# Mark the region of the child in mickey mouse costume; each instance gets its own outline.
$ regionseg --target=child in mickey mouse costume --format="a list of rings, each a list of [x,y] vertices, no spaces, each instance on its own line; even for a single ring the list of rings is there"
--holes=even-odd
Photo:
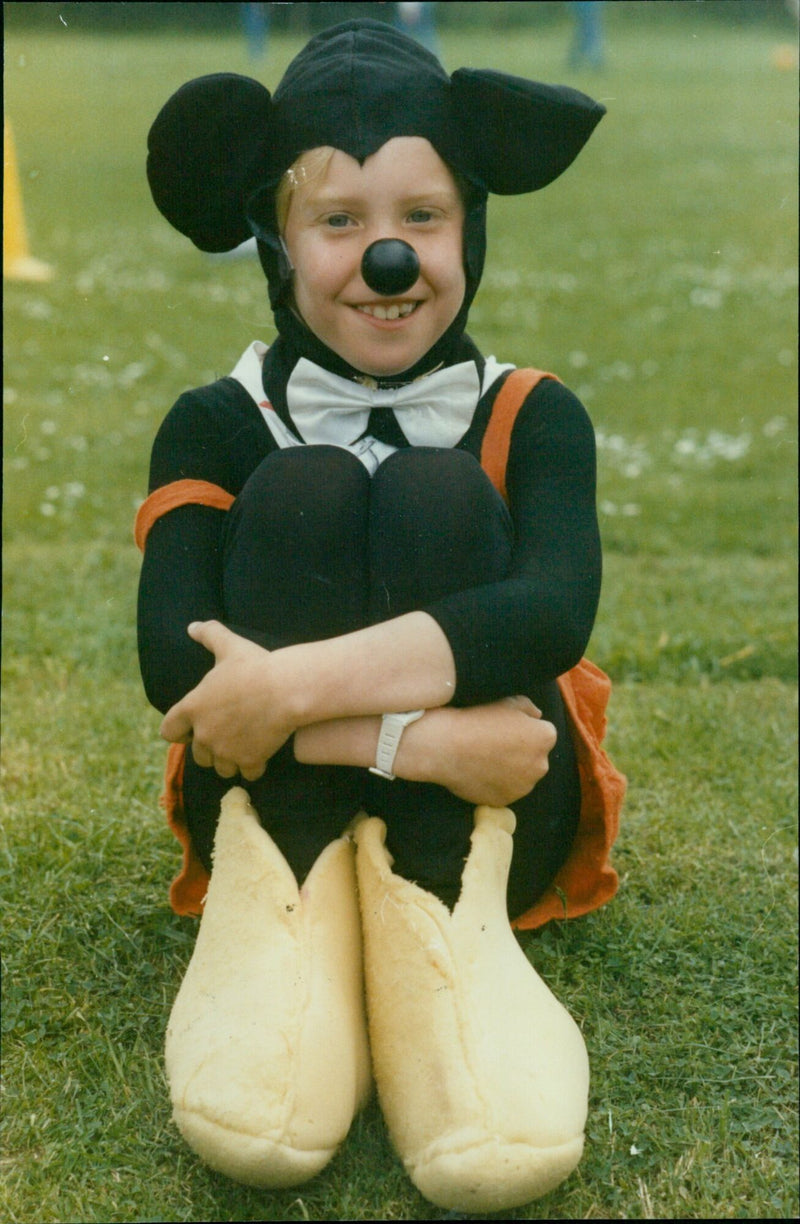
[[[229,376],[179,397],[153,444],[149,494],[136,519],[143,556],[139,603],[140,660],[148,699],[166,715],[168,820],[184,847],[183,869],[170,894],[177,913],[203,913],[197,945],[171,1015],[165,1056],[176,1120],[188,1142],[212,1166],[251,1185],[290,1186],[311,1177],[331,1159],[374,1080],[395,1147],[419,1190],[440,1207],[481,1212],[522,1204],[556,1186],[581,1158],[589,1070],[580,1031],[528,963],[511,930],[588,912],[614,895],[617,877],[608,862],[625,784],[602,750],[608,679],[584,658],[601,585],[593,431],[582,405],[553,375],[484,358],[463,330],[484,266],[486,196],[540,190],[570,166],[605,110],[583,94],[486,70],[459,69],[450,78],[432,54],[386,24],[357,19],[316,35],[290,65],[273,97],[257,81],[226,73],[190,81],[168,100],[149,133],[148,178],[158,209],[203,251],[226,251],[255,235],[279,335],[271,346],[252,342]]]

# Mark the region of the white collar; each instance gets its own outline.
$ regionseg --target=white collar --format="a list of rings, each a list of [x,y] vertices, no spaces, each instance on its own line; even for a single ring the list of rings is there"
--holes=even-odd
[[[255,340],[240,358],[232,373],[254,399],[280,447],[308,444],[334,444],[352,451],[372,470],[397,448],[364,435],[373,408],[392,410],[410,445],[454,447],[469,429],[480,396],[512,365],[498,363],[492,356],[486,359],[483,381],[479,380],[474,360],[441,369],[398,388],[378,389],[331,373],[303,357],[293,369],[287,384],[287,404],[296,433],[282,422],[264,394],[261,365],[268,346]]]

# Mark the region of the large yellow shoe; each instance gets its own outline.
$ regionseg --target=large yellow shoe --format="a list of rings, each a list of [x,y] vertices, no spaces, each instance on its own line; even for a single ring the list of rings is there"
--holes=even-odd
[[[175,1120],[187,1142],[210,1166],[236,1180],[261,1187],[287,1187],[312,1178],[332,1157],[369,1092],[371,1078],[363,998],[362,958],[353,843],[344,837],[325,848],[301,889],[282,855],[260,824],[244,790],[236,787],[225,796],[215,842],[213,870],[195,950],[173,1007],[167,1031],[165,1056]]]
[[[356,828],[357,866],[365,947],[365,974],[373,1068],[382,1108],[394,1144],[413,1182],[424,1196],[438,1206],[468,1213],[502,1210],[527,1203],[554,1188],[575,1168],[582,1155],[590,1073],[585,1046],[577,1025],[531,967],[510,928],[505,901],[515,819],[511,811],[478,807],[471,851],[464,871],[461,896],[452,914],[436,897],[391,872],[383,822],[368,818]]]

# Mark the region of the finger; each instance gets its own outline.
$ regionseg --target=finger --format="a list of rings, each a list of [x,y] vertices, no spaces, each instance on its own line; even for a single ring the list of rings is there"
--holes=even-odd
[[[195,740],[192,743],[192,755],[196,764],[202,768],[212,768],[214,765],[214,758],[212,752],[206,747]]]
[[[169,710],[162,721],[159,731],[160,736],[169,742],[180,743],[187,743],[191,740],[192,732],[192,723],[187,714],[182,711],[180,702]]]
[[[220,621],[212,620],[205,622],[192,622],[186,630],[191,638],[219,658],[230,644],[231,640],[235,637]]]
[[[215,771],[220,777],[228,779],[236,776],[239,771],[235,763],[223,758],[214,758],[213,763]]]
[[[266,769],[266,764],[262,764],[246,768],[242,767],[240,771],[243,778],[244,779],[249,782],[253,782],[262,777]]]
[[[541,728],[549,733],[550,744],[547,749],[548,754],[556,744],[558,738],[555,726],[550,722],[546,720],[542,720],[540,724]]]
[[[506,699],[510,704],[532,717],[541,718],[542,712],[531,700],[530,698],[524,695],[517,695]]]

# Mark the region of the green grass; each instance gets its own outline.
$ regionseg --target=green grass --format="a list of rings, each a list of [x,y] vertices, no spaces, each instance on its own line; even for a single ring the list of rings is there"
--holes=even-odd
[[[583,396],[598,429],[605,586],[590,655],[614,676],[609,746],[631,784],[615,858],[624,882],[615,903],[587,919],[524,937],[532,961],[584,1027],[593,1073],[586,1155],[574,1176],[549,1197],[507,1218],[792,1218],[797,1215],[796,1004],[796,431],[796,74],[776,71],[770,31],[695,22],[688,7],[684,23],[610,15],[608,72],[571,79],[607,102],[609,113],[574,171],[539,197],[493,201],[488,268],[473,314],[472,332],[487,353],[556,370]],[[254,262],[212,264],[167,228],[149,202],[142,166],[145,129],[170,91],[191,76],[218,69],[252,72],[238,40],[179,37],[91,38],[61,27],[50,35],[11,35],[6,42],[6,106],[15,128],[33,253],[58,267],[50,285],[5,285],[5,524],[3,738],[3,1138],[0,1216],[14,1224],[49,1221],[412,1219],[436,1216],[402,1174],[374,1103],[356,1123],[344,1148],[322,1176],[295,1191],[267,1194],[236,1186],[199,1165],[171,1125],[161,1059],[165,1021],[193,945],[194,924],[171,915],[165,895],[177,858],[157,805],[163,754],[136,670],[134,612],[138,558],[130,536],[134,507],[145,491],[149,446],[160,419],[182,389],[227,371],[250,338],[272,336],[264,283]],[[446,65],[489,64],[546,79],[565,79],[566,24],[526,32],[446,34]],[[274,41],[265,79],[273,86],[298,42]]]

